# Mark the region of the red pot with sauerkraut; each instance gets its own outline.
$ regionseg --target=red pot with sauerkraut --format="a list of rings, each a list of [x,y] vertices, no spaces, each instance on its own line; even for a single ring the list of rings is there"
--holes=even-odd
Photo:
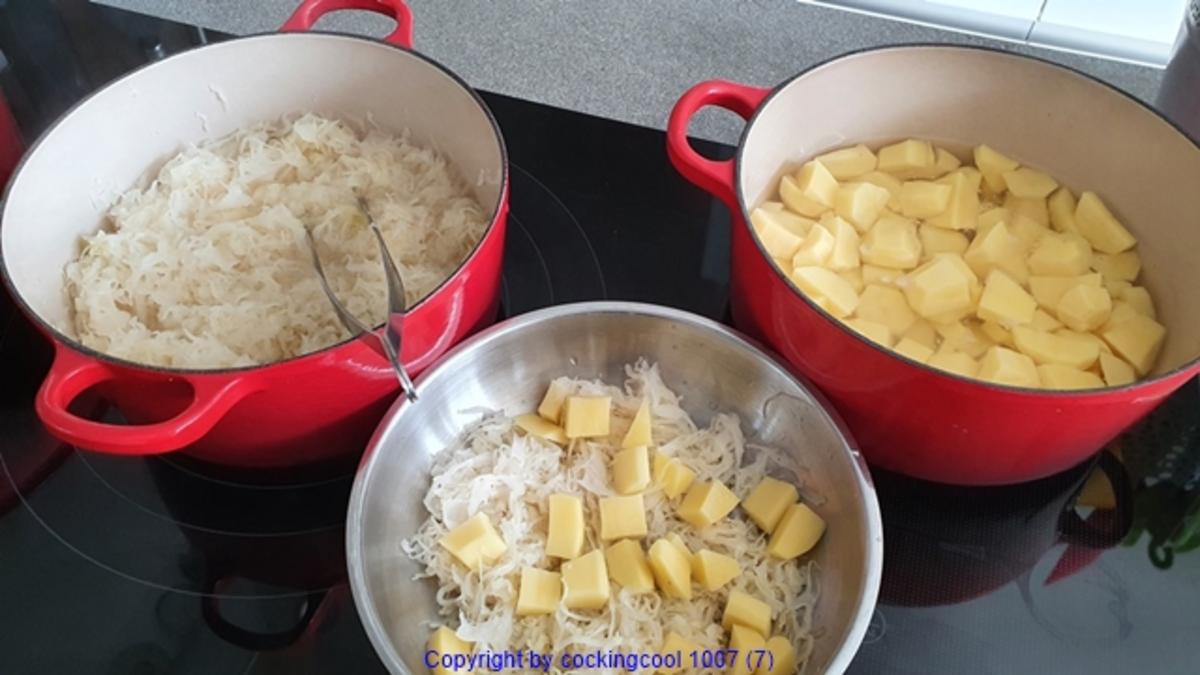
[[[306,0],[279,33],[250,36],[182,53],[136,71],[100,90],[60,119],[30,151],[9,186],[0,235],[3,276],[17,302],[56,344],[56,359],[36,399],[37,412],[53,434],[78,446],[117,454],[143,455],[182,450],[212,462],[263,467],[303,463],[361,449],[399,386],[386,356],[344,329],[320,285],[305,237],[310,230],[335,296],[363,323],[381,330],[387,316],[386,281],[370,222],[378,225],[404,281],[407,303],[400,358],[410,372],[419,372],[466,335],[495,319],[507,208],[508,172],[504,144],[496,123],[478,94],[447,69],[411,50],[411,15],[401,0]],[[354,8],[392,15],[398,28],[383,40],[306,30],[328,11]],[[91,388],[113,403],[126,423],[86,419],[70,411],[72,401]]]

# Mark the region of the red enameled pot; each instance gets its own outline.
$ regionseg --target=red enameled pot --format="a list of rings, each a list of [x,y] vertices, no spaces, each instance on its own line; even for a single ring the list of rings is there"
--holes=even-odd
[[[129,74],[84,100],[55,124],[28,154],[9,185],[0,234],[0,270],[18,304],[54,342],[57,357],[36,398],[37,413],[53,434],[78,446],[116,454],[143,455],[182,450],[209,461],[232,465],[266,467],[306,463],[362,448],[399,386],[386,359],[362,341],[349,340],[314,353],[263,366],[218,370],[185,370],[152,367],[96,353],[73,340],[63,283],[63,266],[75,255],[80,237],[97,229],[111,200],[188,142],[219,137],[256,122],[308,111],[350,120],[368,120],[397,133],[408,129],[416,142],[441,149],[469,182],[491,217],[483,238],[453,275],[408,312],[403,331],[403,361],[415,375],[466,335],[494,320],[498,304],[508,196],[508,166],[504,143],[495,120],[479,96],[450,70],[411,50],[412,18],[402,0],[306,0],[278,33],[239,38],[178,54]],[[306,32],[323,14],[342,9],[370,10],[395,18],[398,28],[382,41],[344,34]],[[84,419],[68,411],[72,400],[93,387],[114,404],[131,424],[115,425]]]
[[[933,481],[967,484],[1001,484],[1037,479],[1080,463],[1200,371],[1200,313],[1193,311],[1200,285],[1200,147],[1152,109],[1122,92],[1076,71],[1038,59],[988,49],[923,45],[881,48],[849,54],[811,68],[771,90],[717,80],[700,83],[685,93],[670,113],[667,152],[686,178],[726,202],[733,214],[731,295],[737,327],[767,342],[825,391],[844,417],[868,459],[877,466]],[[813,304],[774,266],[748,225],[748,210],[772,196],[780,176],[816,154],[859,141],[873,146],[907,137],[929,138],[959,153],[982,142],[1049,172],[1070,188],[1095,190],[1138,238],[1144,280],[1169,331],[1157,368],[1148,378],[1129,386],[1081,391],[1050,391],[993,385],[932,369],[867,341]],[[715,161],[699,156],[687,142],[688,121],[702,106],[723,106],[749,120],[734,160]]]

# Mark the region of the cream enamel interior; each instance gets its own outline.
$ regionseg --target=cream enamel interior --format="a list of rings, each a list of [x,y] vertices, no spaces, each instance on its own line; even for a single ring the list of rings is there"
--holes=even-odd
[[[1155,375],[1174,370],[1200,357],[1200,315],[1193,311],[1200,278],[1200,149],[1177,129],[1129,97],[1073,71],[1041,61],[990,50],[940,46],[889,48],[858,53],[821,65],[786,84],[763,105],[745,135],[739,161],[738,187],[745,209],[772,197],[779,177],[820,152],[860,142],[873,146],[908,137],[929,139],[955,150],[985,143],[1026,164],[1046,171],[1077,193],[1083,188],[1095,191],[1138,239],[1145,283],[1169,332]]]
[[[500,138],[485,110],[460,82],[415,54],[370,40],[333,34],[281,33],[234,40],[180,54],[130,74],[83,102],[47,133],[28,156],[9,188],[0,239],[6,271],[18,295],[44,321],[66,335],[72,335],[63,287],[63,267],[77,252],[81,236],[96,230],[113,198],[141,181],[188,143],[222,136],[253,123],[307,111],[360,123],[372,122],[392,132],[410,131],[416,141],[444,151],[473,188],[481,204],[495,212],[504,182],[504,155]]]

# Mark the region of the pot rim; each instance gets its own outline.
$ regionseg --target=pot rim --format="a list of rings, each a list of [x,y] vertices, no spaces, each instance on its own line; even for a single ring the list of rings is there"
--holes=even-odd
[[[465,271],[478,255],[483,246],[494,234],[498,224],[505,216],[510,184],[510,165],[508,152],[502,132],[492,112],[478,92],[461,77],[439,62],[415,50],[375,38],[338,31],[310,30],[306,31],[271,31],[248,34],[213,43],[194,46],[160,60],[143,64],[91,92],[70,106],[49,125],[28,148],[14,169],[0,199],[4,206],[0,214],[0,228],[7,210],[10,193],[27,161],[56,129],[84,105],[107,90],[150,69],[179,57],[200,51],[218,49],[231,44],[258,39],[335,38],[355,40],[390,48],[416,58],[426,66],[434,68],[467,93],[483,113],[491,127],[500,152],[501,185],[495,202],[490,208],[491,217],[482,235],[465,258],[443,281],[405,312],[410,313],[417,311]],[[17,306],[57,343],[91,358],[125,368],[170,375],[226,375],[239,374],[317,357],[357,342],[359,337],[353,336],[317,350],[266,363],[224,368],[175,368],[143,363],[107,354],[87,346],[60,331],[34,311],[17,290],[8,272],[2,241],[0,239],[0,277]],[[379,330],[385,323],[372,326],[373,331]]]
[[[643,302],[602,300],[554,305],[508,318],[459,343],[416,379],[417,387],[458,366],[458,360],[493,340],[563,316],[582,314],[635,314],[668,320],[695,329],[713,332],[736,347],[750,352],[793,381],[814,400],[829,423],[842,439],[846,457],[850,461],[864,508],[863,535],[865,552],[863,586],[856,608],[843,639],[831,656],[828,672],[841,672],[847,669],[862,643],[877,605],[882,579],[884,550],[881,508],[869,467],[855,439],[837,410],[816,386],[770,348],[724,324],[681,309]],[[394,420],[420,405],[400,396],[382,418],[367,445],[356,474],[347,510],[346,539],[347,572],[357,613],[372,644],[391,672],[409,673],[393,646],[374,606],[367,601],[362,523],[365,511],[366,489],[377,463],[375,459],[388,428]]]
[[[1148,104],[1129,93],[1084,71],[1037,56],[1018,53],[991,46],[922,42],[910,42],[856,49],[828,58],[812,65],[772,87],[747,121],[739,137],[734,163],[734,188],[742,218],[741,226],[749,230],[749,235],[766,262],[771,259],[751,227],[749,213],[741,182],[743,158],[749,133],[760,115],[777,95],[807,75],[834,63],[877,52],[923,49],[984,52],[998,56],[1030,61],[1080,77],[1124,97],[1175,129],[1183,139],[1200,151],[1200,139],[1194,138],[1181,126]],[[1074,398],[1132,392],[1184,374],[1200,365],[1200,355],[1166,372],[1121,386],[1070,390],[1041,389],[994,383],[934,368],[884,347],[860,334],[810,300],[787,275],[783,274],[774,264],[770,264],[772,274],[783,279],[791,291],[826,321],[833,324],[846,335],[888,356],[929,373],[963,383],[1003,392],[1045,397]]]

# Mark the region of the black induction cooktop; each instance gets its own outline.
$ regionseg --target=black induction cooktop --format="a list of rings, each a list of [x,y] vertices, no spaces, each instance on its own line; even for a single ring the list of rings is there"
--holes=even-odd
[[[41,428],[30,402],[50,359],[50,347],[4,295],[0,305],[0,673],[160,674],[383,673],[357,618],[345,578],[342,523],[353,475],[352,463],[261,473],[236,472],[173,455],[129,459],[87,452],[58,443]],[[1200,470],[1200,386],[1194,380],[1147,420],[1090,461],[1060,475],[1013,487],[971,488],[936,485],[875,471],[885,524],[885,572],[879,605],[850,674],[928,675],[1008,673],[1188,673],[1200,665]],[[666,160],[663,133],[484,93],[505,135],[512,162],[512,207],[501,302],[507,316],[558,303],[607,298],[656,302],[727,321],[729,216],[722,206],[681,179]],[[72,101],[136,64],[217,36],[84,3],[0,4],[0,44],[11,64],[0,76],[8,104],[28,135],[39,131]],[[728,157],[731,148],[701,143],[704,153]],[[84,401],[91,415],[111,414],[98,401]]]

